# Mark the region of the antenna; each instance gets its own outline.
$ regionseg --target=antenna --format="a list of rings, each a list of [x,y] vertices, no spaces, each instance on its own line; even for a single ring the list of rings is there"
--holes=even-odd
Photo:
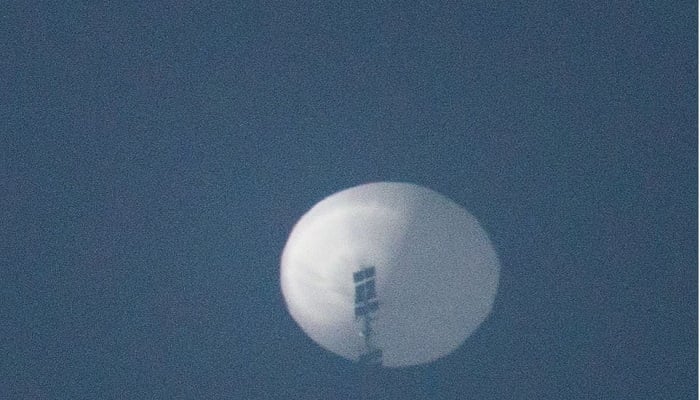
[[[362,320],[361,336],[363,336],[365,346],[364,351],[359,358],[360,363],[366,365],[381,365],[382,361],[382,350],[376,347],[373,343],[372,321],[375,313],[379,308],[379,303],[377,297],[375,286],[375,266],[367,266],[352,274],[355,286],[355,317]]]

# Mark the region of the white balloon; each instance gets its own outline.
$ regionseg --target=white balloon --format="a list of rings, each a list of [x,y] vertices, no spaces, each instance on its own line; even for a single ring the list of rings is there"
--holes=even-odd
[[[307,335],[324,348],[350,360],[357,360],[364,350],[364,341],[360,334],[361,325],[354,315],[354,286],[352,274],[365,266],[376,266],[376,288],[380,306],[372,323],[374,343],[383,351],[383,366],[401,367],[431,362],[452,352],[485,320],[492,308],[497,289],[500,268],[497,256],[485,232],[474,217],[456,203],[433,191],[413,184],[383,182],[362,185],[333,194],[317,204],[301,218],[292,231],[281,257],[281,287],[290,314]]]

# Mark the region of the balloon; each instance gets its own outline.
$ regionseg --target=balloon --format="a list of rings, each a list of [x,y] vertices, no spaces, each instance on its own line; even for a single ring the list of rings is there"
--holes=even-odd
[[[347,359],[356,361],[365,349],[361,321],[355,315],[355,286],[352,275],[366,266],[374,266],[376,270],[375,288],[379,306],[372,320],[372,340],[383,352],[383,365],[387,367],[402,367],[431,362],[454,351],[489,316],[496,294],[500,268],[497,256],[485,232],[474,217],[463,208],[442,195],[420,186],[404,183],[381,182],[361,185],[334,194],[322,200],[304,215],[293,228],[281,258],[281,288],[290,314],[307,335],[322,347]]]

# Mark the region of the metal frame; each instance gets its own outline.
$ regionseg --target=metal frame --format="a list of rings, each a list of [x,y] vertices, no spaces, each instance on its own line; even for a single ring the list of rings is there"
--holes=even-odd
[[[372,322],[374,318],[374,313],[378,311],[379,307],[375,284],[376,271],[374,266],[366,266],[357,272],[353,273],[353,279],[355,286],[355,317],[362,320],[362,325],[360,333],[364,340],[365,347],[364,352],[360,355],[359,360],[360,364],[373,365],[381,365],[382,361],[382,350],[378,348],[373,344],[372,337],[373,333],[372,326]]]

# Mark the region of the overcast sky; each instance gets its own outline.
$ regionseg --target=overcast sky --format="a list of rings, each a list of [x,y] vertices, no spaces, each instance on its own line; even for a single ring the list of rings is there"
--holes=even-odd
[[[63,399],[336,399],[354,398],[360,388],[386,399],[688,399],[697,398],[697,4],[693,1],[556,1],[374,2],[366,6],[340,1],[252,2],[139,2],[135,4],[65,1],[53,6],[20,1],[3,2],[0,13],[0,398]],[[315,203],[334,192],[362,183],[389,180],[415,183],[436,190],[468,209],[488,232],[503,266],[493,314],[455,353],[426,366],[384,371],[364,380],[355,365],[315,345],[288,315],[279,287],[279,257],[293,224]]]

